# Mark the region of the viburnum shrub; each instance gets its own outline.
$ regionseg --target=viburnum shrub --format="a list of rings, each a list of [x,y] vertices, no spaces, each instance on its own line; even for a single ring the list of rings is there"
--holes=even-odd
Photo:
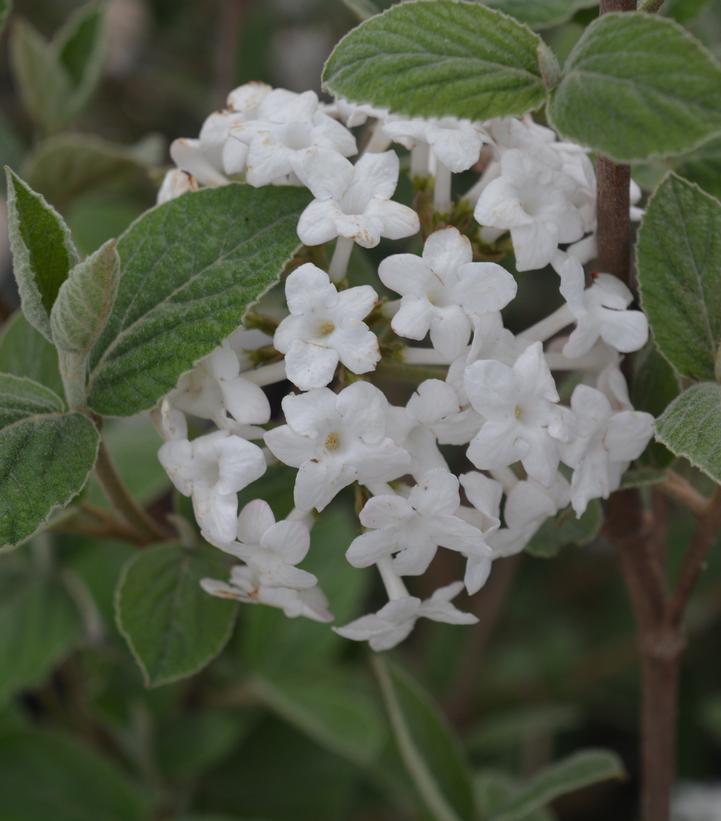
[[[563,66],[530,28],[497,10],[462,0],[416,0],[367,19],[340,42],[324,67],[325,98],[251,82],[230,91],[225,108],[208,115],[196,138],[176,138],[156,206],[84,260],[61,216],[12,170],[7,173],[9,225],[15,272],[26,321],[57,349],[64,397],[25,373],[3,374],[0,414],[0,539],[13,547],[44,528],[84,514],[81,491],[92,469],[116,509],[103,516],[113,535],[141,545],[171,541],[198,555],[201,595],[281,609],[287,617],[321,621],[341,636],[383,652],[407,639],[419,618],[465,626],[478,620],[452,601],[482,589],[498,559],[592,539],[602,525],[618,548],[640,622],[648,703],[673,711],[684,607],[721,520],[721,493],[706,498],[669,466],[673,453],[721,483],[721,203],[681,176],[667,174],[648,199],[630,176],[629,163],[688,152],[721,131],[721,66],[677,24],[653,15],[657,2],[631,13],[605,13],[589,25]],[[186,504],[172,514],[151,514],[123,487],[101,438],[103,419],[149,411],[164,441],[157,457]],[[353,494],[358,523],[356,538],[337,546],[353,569],[375,568],[383,592],[373,610],[339,622],[324,588],[323,561],[306,570],[312,534],[339,493]],[[232,603],[219,603],[208,628],[218,636],[173,666],[153,675],[153,616],[134,612],[130,594],[153,600],[153,580],[173,558],[165,545],[145,552],[126,569],[118,594],[119,621],[150,681],[178,679],[205,664],[227,639]],[[676,588],[669,591],[652,551],[646,488],[656,485],[689,505],[699,522]],[[659,741],[646,748],[644,814],[646,821],[667,819],[674,732],[654,736],[651,724],[674,722],[650,709],[643,730]],[[421,579],[440,550],[462,557],[458,580],[430,592]],[[272,472],[293,493],[293,511],[277,521],[261,484]],[[512,304],[551,290],[556,308],[522,323]],[[634,389],[630,355],[641,350],[656,374],[646,380],[662,397]],[[605,1],[602,11],[631,11],[635,3]],[[423,795],[438,818],[451,818],[433,796]]]

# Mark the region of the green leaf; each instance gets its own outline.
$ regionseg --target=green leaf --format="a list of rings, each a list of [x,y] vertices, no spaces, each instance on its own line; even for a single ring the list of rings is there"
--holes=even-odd
[[[53,43],[58,59],[70,78],[73,88],[68,103],[72,116],[81,110],[94,90],[100,77],[105,49],[104,14],[102,3],[92,2],[77,10],[67,21],[54,38]]]
[[[603,523],[603,511],[600,503],[597,499],[591,501],[582,516],[578,518],[570,506],[561,511],[553,517],[547,520],[528,543],[525,550],[532,555],[539,558],[551,558],[557,555],[563,547],[574,545],[581,546],[589,544],[597,535]]]
[[[59,579],[42,573],[28,561],[17,554],[11,558],[5,558],[0,566],[0,704],[23,688],[36,686],[44,682],[56,665],[64,659],[82,635],[82,624],[79,612],[68,592]]]
[[[63,410],[63,402],[53,391],[27,378],[6,374],[0,374],[0,430],[13,423],[32,415],[54,413]]]
[[[12,0],[0,0],[0,34],[3,31],[8,15],[12,8]]]
[[[469,821],[476,818],[475,800],[470,772],[459,742],[445,719],[416,681],[398,667],[387,663],[381,655],[373,655],[372,665],[379,684],[399,753],[423,802],[436,821]]]
[[[565,137],[597,150],[618,161],[624,162],[683,152],[701,144],[721,129],[721,67],[693,37],[675,22],[645,13],[604,14],[587,28],[566,61],[561,82],[552,94],[548,114],[554,126]]]
[[[544,0],[540,2],[536,0],[484,0],[485,4],[504,12],[510,15],[534,29],[539,30],[558,25],[568,20],[579,10],[592,7],[597,5],[596,0]]]
[[[355,102],[390,108],[394,113],[430,117],[450,115],[476,120],[508,115],[519,115],[538,107],[546,96],[537,55],[541,40],[522,24],[503,14],[478,3],[460,3],[453,0],[424,0],[424,2],[401,3],[362,23],[339,42],[326,63],[323,73],[324,87],[335,95]]]
[[[576,728],[581,722],[581,714],[577,707],[570,705],[545,703],[537,705],[525,706],[514,705],[511,709],[489,715],[476,727],[468,738],[467,745],[472,752],[492,756],[521,748],[539,738],[551,738],[561,732]]]
[[[151,815],[141,791],[131,783],[95,749],[87,748],[65,736],[37,731],[20,731],[0,735],[0,817],[14,821],[38,821],[46,818],[61,821],[150,821]]]
[[[21,298],[23,310],[29,322],[49,340],[51,336],[49,315],[60,288],[78,259],[69,231],[62,218],[45,200],[42,196],[36,193],[11,170],[6,168],[8,200],[8,229],[13,260],[14,272]]]
[[[12,26],[9,45],[11,65],[21,100],[30,117],[46,132],[58,131],[66,123],[69,115],[67,104],[71,93],[72,85],[69,75],[58,59],[55,49],[27,21],[15,19]]]
[[[676,170],[679,175],[697,184],[706,191],[718,199],[721,199],[721,137],[709,141],[688,156],[683,158]]]
[[[150,202],[154,194],[149,174],[149,164],[142,155],[148,145],[148,140],[130,148],[110,142],[93,135],[75,134],[61,134],[42,141],[28,156],[22,167],[23,177],[33,189],[40,192],[60,208],[84,194],[100,189],[107,192],[109,187],[136,190]]]
[[[51,329],[53,339],[59,349],[86,356],[99,337],[111,312],[117,290],[120,271],[120,263],[115,240],[110,240],[97,251],[74,267],[61,287],[51,313]]]
[[[586,750],[574,754],[548,767],[525,783],[504,806],[492,815],[492,821],[521,821],[527,818],[529,813],[544,807],[558,797],[599,782],[610,779],[621,779],[625,777],[625,770],[621,761],[615,753],[603,750]]]
[[[656,438],[676,455],[685,457],[690,463],[704,472],[715,481],[721,484],[721,404],[721,385],[714,383],[702,383],[693,386],[676,398],[657,421]]]
[[[379,5],[373,0],[343,0],[344,5],[346,6],[357,15],[358,19],[363,20],[367,19],[383,11],[383,7]]]
[[[79,413],[61,414],[49,414],[26,417],[0,430],[0,547],[0,551],[16,545],[33,535],[48,519],[55,509],[64,507],[81,491],[95,462],[99,439],[96,427],[87,417]]]
[[[375,701],[361,684],[363,680],[356,671],[327,670],[320,674],[294,676],[254,677],[249,685],[253,694],[280,717],[292,724],[324,747],[361,767],[370,767],[379,755],[386,737],[384,717]]]
[[[715,360],[721,337],[721,203],[703,192],[697,186],[671,174],[664,181],[651,198],[641,227],[637,249],[637,267],[643,308],[649,319],[655,342],[659,350],[681,374],[699,380],[714,379]]]
[[[175,386],[178,377],[238,327],[246,310],[276,281],[298,245],[296,226],[299,214],[308,201],[308,192],[292,188],[255,189],[242,185],[233,185],[191,193],[155,208],[138,219],[120,239],[117,246],[121,261],[121,277],[115,304],[105,330],[92,353],[89,404],[97,412],[108,415],[130,415],[154,405],[157,400]]]
[[[505,772],[492,769],[484,769],[474,774],[474,785],[476,798],[481,819],[493,819],[495,811],[504,806],[512,797],[518,789],[518,781]],[[542,808],[523,816],[523,821],[556,821],[556,816],[548,810]]]
[[[210,596],[201,589],[200,580],[205,577],[226,578],[227,566],[211,547],[191,550],[172,545],[162,545],[141,552],[126,565],[118,585],[116,596],[116,617],[118,625],[140,667],[147,686],[160,686],[194,674],[211,661],[222,649],[229,637],[234,623],[237,607],[232,603]]]
[[[0,372],[29,378],[46,386],[62,396],[63,386],[58,367],[58,355],[54,346],[31,326],[21,311],[17,311],[4,325],[0,334]]]

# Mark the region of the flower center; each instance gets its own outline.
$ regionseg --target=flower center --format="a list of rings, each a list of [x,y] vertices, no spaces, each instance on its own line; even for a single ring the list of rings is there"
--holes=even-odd
[[[340,435],[336,432],[330,432],[327,436],[325,442],[325,446],[326,450],[331,451],[337,450],[340,446]]]
[[[520,404],[516,404],[514,411],[514,415],[516,419],[520,420],[522,417],[523,413],[523,409],[521,405]]]
[[[324,337],[328,336],[335,331],[336,327],[334,323],[330,320],[324,320],[318,325],[317,332],[317,336]]]

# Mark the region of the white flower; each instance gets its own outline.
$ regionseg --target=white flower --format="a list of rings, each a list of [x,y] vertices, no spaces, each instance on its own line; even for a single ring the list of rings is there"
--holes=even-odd
[[[612,491],[618,488],[622,475],[630,462],[639,457],[647,445],[654,432],[654,417],[647,413],[629,410],[614,411],[608,399],[600,391],[585,385],[578,385],[574,390],[571,400],[571,407],[576,417],[576,436],[569,442],[561,447],[562,460],[574,469],[571,485],[571,500],[578,517],[584,512],[590,499],[599,497],[607,498]]]
[[[163,444],[158,453],[158,459],[179,492],[192,498],[195,515],[199,525],[214,541],[225,543],[235,539],[237,524],[237,493],[265,473],[266,465],[262,450],[258,446],[225,431],[218,431],[196,438],[191,442],[186,439],[174,439]]]
[[[281,322],[276,331],[273,342],[277,350],[285,354],[285,364],[287,377],[303,391],[327,385],[332,379],[339,361],[353,373],[360,374],[374,370],[381,356],[377,339],[362,320],[372,309],[378,296],[371,286],[358,286],[338,292],[326,273],[311,263],[306,263],[291,273],[286,280],[285,293],[290,315]]]
[[[287,617],[294,618],[302,616],[320,622],[331,622],[334,616],[328,611],[328,601],[318,586],[300,590],[292,588],[262,585],[252,568],[238,565],[232,568],[229,583],[207,578],[201,580],[200,584],[207,593],[217,597],[252,604],[263,604],[281,609]]]
[[[547,485],[555,475],[559,460],[559,442],[568,439],[568,413],[557,405],[559,398],[554,381],[544,357],[541,343],[537,342],[526,348],[511,367],[493,360],[481,360],[468,366],[465,373],[465,388],[473,407],[485,420],[479,432],[471,442],[468,451],[468,457],[479,469],[492,469],[508,466],[520,460],[528,475]]]
[[[196,417],[211,420],[220,428],[248,438],[259,438],[264,431],[252,426],[264,424],[269,421],[271,412],[269,402],[263,390],[240,374],[241,365],[237,355],[227,341],[195,365],[193,369],[179,378],[177,387],[166,398],[176,409]]]
[[[489,534],[488,542],[492,549],[494,559],[511,556],[523,550],[533,536],[546,520],[568,505],[570,497],[570,486],[561,474],[557,473],[552,482],[547,486],[542,485],[534,480],[530,479],[519,481],[508,493],[504,509],[506,527]]]
[[[460,611],[451,604],[451,600],[460,592],[463,586],[460,581],[434,591],[431,597],[424,601],[412,596],[408,596],[392,600],[374,614],[361,617],[340,628],[334,628],[335,632],[347,639],[359,641],[368,641],[372,649],[376,651],[388,650],[400,643],[410,634],[419,618],[427,618],[434,621],[451,624],[472,624],[479,621],[474,615]]]
[[[412,488],[407,499],[397,495],[378,495],[367,501],[359,516],[362,525],[369,529],[353,541],[345,556],[354,567],[367,567],[393,554],[392,570],[399,575],[419,575],[425,572],[440,546],[457,551],[466,556],[482,557],[491,553],[485,544],[482,532],[456,515],[460,506],[458,479],[446,469],[434,469],[425,474],[420,482]]]
[[[354,137],[346,128],[323,111],[314,91],[307,91],[299,94],[283,89],[274,89],[262,99],[252,120],[241,122],[232,128],[231,138],[248,146],[246,165],[246,181],[253,186],[260,186],[287,181],[293,174],[304,181],[304,166],[312,154],[322,161],[328,154],[353,155],[357,149]]]
[[[564,173],[561,159],[540,146],[534,155],[514,148],[504,152],[501,160],[500,175],[489,183],[480,194],[474,213],[476,220],[483,226],[510,231],[519,271],[543,268],[551,262],[559,243],[570,243],[580,239],[584,232],[583,219],[572,199],[575,182]]]
[[[162,204],[178,197],[185,193],[198,190],[198,186],[194,177],[184,171],[177,169],[171,169],[165,175],[157,195],[157,203]]]
[[[491,539],[500,526],[500,505],[503,493],[503,489],[500,483],[480,473],[472,471],[458,477],[467,497],[474,509],[462,507],[459,513],[467,520],[472,522],[483,534],[485,544],[492,549],[481,555],[468,556],[465,578],[466,589],[472,594],[480,590],[488,579],[494,554]]]
[[[435,157],[452,172],[457,173],[467,170],[478,161],[483,144],[490,142],[490,138],[482,127],[471,122],[449,117],[438,119],[391,119],[384,122],[383,129],[392,140],[410,148],[419,143],[426,143]]]
[[[408,469],[410,461],[408,454],[387,436],[388,403],[382,392],[368,382],[356,382],[337,394],[326,388],[315,389],[304,394],[286,396],[282,404],[287,423],[266,433],[265,440],[272,453],[285,464],[299,468],[294,491],[296,506],[302,510],[323,509],[341,489],[357,480],[362,483],[387,482],[400,476]]]
[[[582,264],[569,255],[559,267],[561,282],[560,289],[577,324],[563,350],[564,355],[570,358],[576,358],[588,352],[600,337],[605,343],[623,353],[639,350],[648,340],[648,324],[645,315],[640,311],[627,309],[634,296],[620,279],[609,274],[594,274],[592,286],[585,290],[584,283],[585,279]]]
[[[304,170],[304,180],[316,199],[302,212],[298,225],[298,236],[305,245],[319,245],[338,237],[345,237],[366,248],[376,247],[382,237],[400,239],[417,233],[420,226],[416,211],[391,200],[398,181],[399,163],[396,153],[390,151],[376,154],[364,154],[354,166],[340,155],[316,155],[308,160]]]
[[[310,545],[310,533],[302,521],[290,520],[276,522],[268,502],[259,499],[250,502],[241,511],[237,520],[236,541],[223,543],[211,542],[226,552],[242,560],[254,573],[260,584],[265,587],[283,587],[297,589],[310,589],[318,583],[314,575],[295,566],[307,556]]]
[[[402,336],[420,341],[429,331],[432,344],[440,354],[450,360],[458,356],[468,344],[472,328],[470,315],[498,312],[515,297],[517,287],[514,278],[500,266],[494,263],[472,261],[473,255],[470,240],[453,227],[434,232],[427,238],[421,257],[411,254],[395,254],[383,260],[379,268],[379,276],[384,285],[402,295],[400,308],[392,320],[393,331]]]

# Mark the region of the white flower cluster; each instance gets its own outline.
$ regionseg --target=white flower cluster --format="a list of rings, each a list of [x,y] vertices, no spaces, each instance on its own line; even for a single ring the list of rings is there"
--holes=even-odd
[[[474,594],[484,585],[494,560],[520,552],[547,519],[570,504],[579,517],[593,498],[607,498],[653,435],[653,417],[633,410],[619,365],[622,354],[640,349],[648,339],[645,315],[629,308],[632,297],[623,282],[607,274],[594,274],[587,288],[583,264],[595,256],[595,174],[586,153],[526,118],[479,122],[407,119],[341,102],[324,106],[313,92],[298,94],[252,82],[230,93],[227,109],[209,116],[197,139],[175,140],[170,151],[177,168],[169,172],[158,195],[161,202],[201,186],[217,186],[238,178],[252,185],[305,185],[315,197],[297,223],[299,239],[308,247],[336,241],[328,273],[309,261],[293,270],[284,281],[286,311],[271,336],[241,327],[180,381],[155,412],[165,441],[158,456],[178,490],[191,498],[204,538],[239,560],[228,582],[204,580],[209,594],[281,608],[287,615],[332,621],[316,576],[297,566],[308,553],[314,511],[322,512],[344,487],[360,486],[362,532],[346,550],[352,567],[377,566],[390,601],[378,611],[335,630],[382,651],[404,640],[420,617],[454,624],[476,621],[450,602],[463,589]],[[418,234],[421,221],[414,210],[393,200],[400,164],[390,142],[409,148],[411,175],[432,178],[437,229],[427,234],[421,252],[387,255],[378,268],[379,281],[398,298],[383,298],[369,285],[349,287],[346,274],[354,243],[365,248]],[[561,308],[517,335],[504,327],[501,312],[516,296],[516,278],[495,262],[475,261],[473,240],[490,244],[509,231],[518,271],[554,267],[560,278]],[[256,499],[238,512],[238,493],[262,475],[272,459],[296,469],[293,513],[276,523],[266,502]],[[422,600],[409,593],[402,578],[424,574],[441,546],[465,560],[465,577]],[[401,363],[417,387],[404,406],[392,405],[370,378],[385,358]],[[473,169],[481,173],[466,198],[480,227],[466,235],[453,226],[452,174]],[[263,387],[287,380],[297,388],[282,400],[283,422],[275,424]],[[567,407],[561,404],[553,372],[574,372],[576,384]],[[210,421],[217,430],[188,438],[187,416]],[[353,164],[357,141],[350,128],[366,127],[365,149]],[[417,366],[433,367],[439,378],[413,380]],[[430,345],[409,346],[400,340],[426,340]],[[458,476],[449,462],[467,466]]]

